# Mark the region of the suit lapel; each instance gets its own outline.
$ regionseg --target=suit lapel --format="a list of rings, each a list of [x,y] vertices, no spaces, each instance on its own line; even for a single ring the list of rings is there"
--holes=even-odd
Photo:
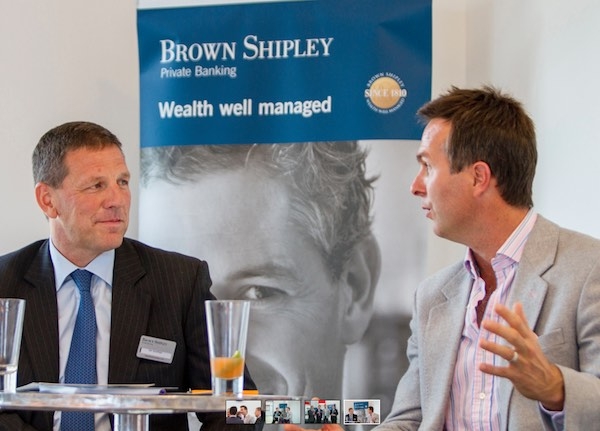
[[[23,331],[23,349],[30,362],[34,381],[51,382],[58,382],[59,374],[58,318],[54,270],[48,248],[48,241],[44,241],[25,276],[25,280],[32,285],[22,290],[23,297],[26,301],[24,326]]]
[[[109,369],[108,383],[129,383],[134,382],[140,360],[136,356],[137,349],[141,336],[145,334],[147,327],[151,304],[151,297],[143,292],[139,287],[138,281],[145,275],[145,271],[137,253],[129,241],[125,240],[122,246],[116,249],[112,294],[111,331]]]
[[[435,412],[427,411],[431,416],[443,420],[438,425],[442,428],[445,410],[454,374],[458,349],[464,324],[465,310],[469,297],[472,283],[472,279],[467,272],[460,270],[457,275],[447,282],[441,290],[443,297],[438,304],[431,307],[427,322],[425,337],[427,341],[423,347],[423,360],[426,364],[421,371],[423,375],[423,380],[426,386],[424,390],[428,395],[427,404],[440,410]]]
[[[554,263],[558,247],[559,227],[539,216],[528,239],[507,301],[507,307],[512,308],[517,301],[522,304],[528,325],[535,330],[548,289],[547,282],[541,277]],[[514,389],[513,383],[506,379],[500,379],[499,390],[500,403],[502,410],[499,415],[503,418],[508,418],[509,401]]]
[[[510,294],[507,300],[509,307],[513,307],[516,302],[521,302],[530,327],[535,328],[547,290],[547,282],[541,277],[554,263],[558,247],[559,230],[557,226],[538,216],[536,223],[528,238]]]

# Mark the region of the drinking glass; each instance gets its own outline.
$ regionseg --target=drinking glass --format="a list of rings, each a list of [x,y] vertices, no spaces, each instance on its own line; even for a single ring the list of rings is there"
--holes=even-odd
[[[17,374],[25,307],[25,300],[13,298],[0,298],[0,392],[9,393],[16,393]]]
[[[243,396],[245,354],[250,306],[250,301],[236,300],[210,300],[205,302],[209,344],[211,367],[213,396],[226,395],[239,397]]]

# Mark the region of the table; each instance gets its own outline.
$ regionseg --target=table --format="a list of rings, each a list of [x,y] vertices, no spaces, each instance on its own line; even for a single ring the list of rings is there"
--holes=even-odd
[[[149,427],[149,415],[155,413],[173,413],[225,411],[226,400],[240,400],[233,397],[186,394],[142,395],[82,394],[65,394],[30,392],[18,392],[14,394],[0,393],[0,408],[12,410],[31,410],[62,411],[77,410],[98,413],[105,412],[114,413],[114,431],[147,431]],[[245,399],[270,399],[276,397],[270,396],[249,396]],[[292,399],[286,396],[278,396],[277,399]]]

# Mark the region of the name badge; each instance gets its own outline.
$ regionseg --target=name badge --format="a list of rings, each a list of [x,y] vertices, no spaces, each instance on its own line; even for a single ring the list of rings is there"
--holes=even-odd
[[[141,336],[137,351],[137,357],[170,364],[172,362],[176,346],[176,342],[143,335]]]

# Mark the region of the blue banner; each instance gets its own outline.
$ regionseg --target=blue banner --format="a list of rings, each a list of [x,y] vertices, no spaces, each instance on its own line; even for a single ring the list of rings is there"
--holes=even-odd
[[[415,111],[431,97],[431,0],[318,0],[138,10],[141,101],[141,147],[172,145],[305,142],[368,139],[419,139],[422,129],[415,119]]]

